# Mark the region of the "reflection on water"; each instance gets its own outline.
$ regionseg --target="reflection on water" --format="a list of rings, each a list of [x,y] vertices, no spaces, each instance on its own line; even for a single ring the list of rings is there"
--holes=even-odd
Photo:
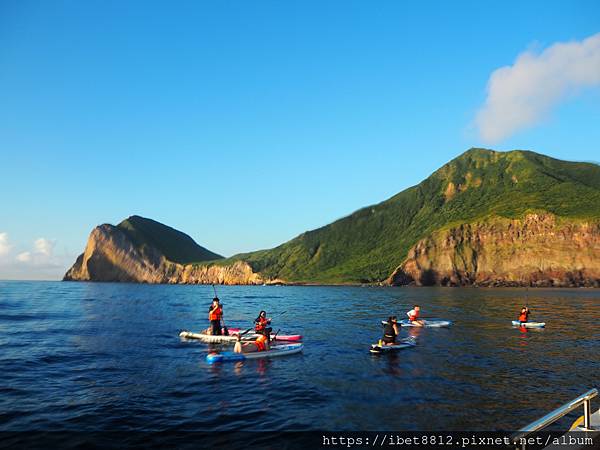
[[[597,388],[597,356],[600,345],[600,291],[587,289],[498,289],[310,287],[219,287],[228,326],[247,329],[261,308],[275,316],[274,329],[305,335],[305,353],[271,360],[251,360],[229,364],[206,365],[207,345],[178,339],[179,329],[199,330],[207,326],[206,311],[212,297],[211,286],[158,286],[102,283],[30,283],[0,282],[0,366],[4,379],[0,389],[0,429],[123,429],[162,430],[174,427],[189,430],[269,429],[274,430],[328,429],[333,430],[490,430],[518,428],[593,386]],[[453,320],[452,328],[402,328],[400,338],[413,336],[418,346],[389,355],[371,355],[368,350],[382,335],[380,321],[393,314],[403,318],[416,302],[421,305],[423,316]],[[546,330],[511,327],[524,303],[532,310],[531,320],[546,322]]]
[[[545,330],[545,328],[528,328],[524,326],[520,326],[518,327],[514,327],[520,332],[520,336],[521,340],[520,339],[519,343],[521,347],[526,347],[528,343],[529,333],[543,333]]]

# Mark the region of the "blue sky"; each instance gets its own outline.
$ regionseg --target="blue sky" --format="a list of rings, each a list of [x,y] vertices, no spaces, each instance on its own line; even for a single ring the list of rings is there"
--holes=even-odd
[[[84,248],[90,230],[99,223],[116,223],[133,213],[153,218],[188,233],[201,245],[225,255],[275,246],[304,231],[322,226],[359,208],[380,201],[424,179],[437,168],[473,145],[503,150],[524,147],[562,159],[599,161],[600,92],[597,84],[565,87],[565,95],[533,124],[488,144],[478,131],[476,116],[486,102],[488,79],[500,67],[513,65],[520,54],[529,50],[538,54],[558,42],[581,41],[600,32],[600,5],[597,1],[489,2],[308,2],[251,1],[203,2],[70,1],[38,2],[0,0],[0,259],[0,278],[58,278]]]

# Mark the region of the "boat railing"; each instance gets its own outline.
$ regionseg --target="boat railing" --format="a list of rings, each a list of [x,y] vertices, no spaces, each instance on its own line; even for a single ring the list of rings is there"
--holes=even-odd
[[[512,440],[514,444],[524,450],[527,436],[543,429],[579,407],[583,405],[583,428],[579,428],[583,431],[594,431],[591,427],[591,399],[598,396],[598,390],[594,388],[558,408],[526,426],[512,436]]]

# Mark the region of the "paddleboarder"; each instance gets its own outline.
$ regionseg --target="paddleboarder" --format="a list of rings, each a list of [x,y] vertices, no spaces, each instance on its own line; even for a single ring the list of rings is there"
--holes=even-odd
[[[520,312],[520,314],[518,320],[519,321],[521,325],[527,323],[528,321],[528,317],[530,313],[530,311],[527,306],[523,306]]]
[[[407,314],[409,320],[413,325],[417,326],[421,326],[421,327],[425,325],[424,321],[419,319],[420,313],[420,306],[418,305],[414,305],[412,311],[411,309]]]
[[[209,307],[209,311],[208,318],[210,322],[210,326],[208,332],[212,335],[221,335],[221,323],[223,316],[223,309],[221,305],[218,297],[215,297],[212,302],[211,306]]]
[[[380,345],[396,345],[396,337],[399,335],[399,331],[397,323],[397,316],[390,316],[387,322],[384,327],[383,337],[380,342]]]
[[[266,318],[266,311],[262,310],[254,321],[255,325],[255,333],[265,335],[269,339],[270,334],[272,331],[272,327],[267,327],[271,322],[271,318]]]
[[[259,334],[254,342],[249,342],[241,343],[241,336],[239,336],[234,347],[234,353],[249,353],[256,352],[269,351],[270,347],[268,337],[264,334]]]

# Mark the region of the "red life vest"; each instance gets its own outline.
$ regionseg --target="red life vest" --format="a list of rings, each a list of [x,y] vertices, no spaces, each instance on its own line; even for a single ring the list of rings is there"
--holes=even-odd
[[[409,321],[412,321],[410,322],[417,320],[417,319],[419,316],[419,311],[418,311],[414,309],[410,311],[406,314],[409,316]]]
[[[255,327],[255,331],[260,332],[264,330],[269,322],[266,318],[260,317],[257,320]]]
[[[265,351],[266,349],[266,347],[267,337],[263,335],[259,335],[256,340],[255,343],[259,352],[261,351]]]
[[[527,322],[528,320],[528,316],[529,312],[527,311],[522,313],[521,313],[518,320],[520,321],[518,322]]]
[[[208,317],[210,321],[219,320],[221,320],[222,316],[222,309],[220,305],[216,310],[211,310],[209,313],[209,317]]]

